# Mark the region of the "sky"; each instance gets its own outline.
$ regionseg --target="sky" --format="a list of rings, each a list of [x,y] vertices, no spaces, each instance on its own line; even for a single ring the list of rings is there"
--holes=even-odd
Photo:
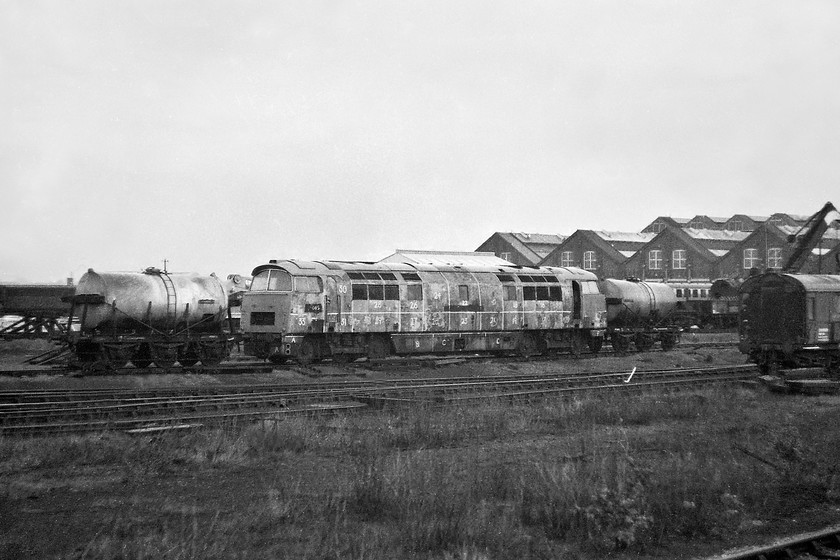
[[[378,260],[400,249],[472,251],[496,231],[569,234],[578,229],[639,231],[659,216],[809,214],[840,199],[840,1],[651,0],[239,1],[189,0],[0,0],[0,282],[62,282],[87,270],[126,271],[167,264],[167,270],[245,274],[270,259]]]

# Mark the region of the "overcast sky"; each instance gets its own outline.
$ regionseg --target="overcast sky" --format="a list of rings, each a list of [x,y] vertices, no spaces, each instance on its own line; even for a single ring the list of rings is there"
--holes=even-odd
[[[270,258],[379,260],[397,249],[474,250],[495,231],[570,234],[578,229],[638,231],[658,216],[813,214],[827,201],[840,202],[840,1],[591,1],[281,1],[0,0],[0,282],[77,280],[85,270],[140,270],[169,260],[168,270],[246,274]]]

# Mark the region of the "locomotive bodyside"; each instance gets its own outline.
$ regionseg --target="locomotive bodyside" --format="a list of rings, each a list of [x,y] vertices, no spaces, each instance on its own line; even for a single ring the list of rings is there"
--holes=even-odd
[[[840,359],[840,275],[802,275],[770,272],[746,278],[740,289],[739,348],[765,372],[776,369],[779,364],[794,366],[821,364],[831,371],[837,370]]]
[[[71,343],[81,367],[121,367],[130,361],[139,367],[146,367],[153,363],[166,369],[178,361],[189,367],[200,361],[205,364],[216,364],[226,356],[228,351],[227,337],[221,330],[228,311],[228,297],[225,287],[214,275],[204,276],[193,273],[167,273],[151,267],[142,272],[96,272],[91,269],[80,279],[73,297],[73,317],[80,322],[80,330],[71,337]]]
[[[578,269],[503,267],[499,268],[449,267],[395,263],[369,263],[274,261],[254,269],[251,290],[242,296],[242,327],[247,353],[279,362],[291,356],[304,362],[323,357],[343,358],[360,356],[381,357],[390,354],[439,353],[469,351],[518,351],[524,355],[557,348],[579,349],[584,344],[599,348],[605,325],[603,301],[592,274]]]
[[[670,321],[678,303],[675,290],[665,283],[626,280],[606,279],[599,282],[599,286],[605,297],[607,313],[608,333],[612,346],[620,351],[627,350],[631,339],[639,350],[648,350],[659,340],[664,350],[670,349],[677,343],[679,330]]]

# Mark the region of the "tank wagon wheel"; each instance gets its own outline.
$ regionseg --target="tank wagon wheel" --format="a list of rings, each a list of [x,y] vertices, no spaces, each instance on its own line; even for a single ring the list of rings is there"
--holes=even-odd
[[[168,369],[172,367],[177,359],[177,352],[176,348],[167,344],[155,344],[151,346],[152,360],[157,366],[164,369]]]
[[[591,336],[588,340],[588,346],[591,352],[596,354],[599,353],[602,348],[603,342],[603,337],[597,337]]]
[[[625,353],[628,351],[630,343],[629,337],[623,335],[618,333],[612,333],[610,340],[613,350],[618,353]]]
[[[521,337],[517,346],[517,353],[523,358],[527,359],[537,354],[538,347],[537,346],[537,342],[534,336],[528,333],[524,333]]]
[[[367,350],[367,355],[369,359],[384,359],[390,355],[390,341],[383,337],[375,336],[369,340]]]
[[[148,344],[141,344],[135,351],[130,361],[138,368],[144,369],[150,366],[152,362],[151,350]]]
[[[670,351],[675,347],[677,343],[677,339],[676,335],[669,333],[664,333],[661,338],[661,343],[663,351]]]
[[[197,349],[195,343],[191,343],[178,349],[178,361],[182,366],[191,367],[195,365],[199,360],[199,354]]]
[[[103,353],[108,366],[113,369],[119,369],[125,367],[128,363],[130,359],[130,351],[123,347],[117,346],[105,345],[103,349]]]
[[[297,359],[298,362],[303,365],[308,365],[316,361],[318,357],[317,347],[314,341],[307,336],[302,342],[299,349]]]

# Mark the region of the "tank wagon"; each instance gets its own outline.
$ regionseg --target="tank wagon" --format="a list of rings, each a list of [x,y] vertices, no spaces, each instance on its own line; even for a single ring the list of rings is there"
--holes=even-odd
[[[769,272],[747,278],[740,287],[739,349],[765,373],[777,369],[780,364],[791,367],[817,364],[825,367],[829,372],[836,373],[840,364],[840,275],[805,275]]]
[[[470,352],[517,353],[524,356],[553,351],[569,351],[577,353],[587,346],[595,353],[601,349],[607,329],[607,305],[594,274],[578,268],[441,266],[399,263],[371,263],[328,261],[273,260],[254,269],[251,290],[243,294],[241,313],[245,353],[280,363],[290,358],[306,363],[323,358],[343,360],[364,356],[380,358],[393,354],[401,355]]]
[[[153,363],[162,368],[171,367],[176,361],[188,367],[201,361],[205,365],[217,364],[228,355],[228,336],[223,330],[223,323],[228,317],[228,295],[226,287],[215,275],[204,276],[193,273],[171,273],[148,267],[144,272],[96,272],[91,268],[80,279],[72,297],[72,316],[79,321],[80,329],[70,335],[70,342],[81,367],[103,364],[109,367],[122,367],[130,361],[137,367],[147,367]]]
[[[658,340],[664,350],[671,350],[679,340],[679,328],[673,325],[672,318],[678,303],[675,290],[665,283],[645,282],[634,279],[622,280],[606,279],[599,282],[599,287],[605,297],[608,327],[607,334],[613,348],[622,352],[628,350],[632,341],[639,351],[650,350]]]

